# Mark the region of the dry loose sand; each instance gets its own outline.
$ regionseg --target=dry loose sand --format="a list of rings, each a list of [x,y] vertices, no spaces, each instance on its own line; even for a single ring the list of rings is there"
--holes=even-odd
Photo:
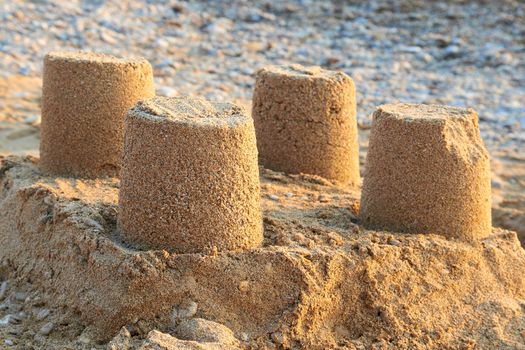
[[[211,102],[201,99],[159,97],[139,103],[129,113],[126,119],[125,144],[119,203],[119,224],[124,240],[142,248],[157,248],[186,253],[245,249],[258,246],[262,240],[262,224],[260,204],[260,192],[255,134],[252,120],[238,107],[232,104]]]
[[[253,100],[253,114],[261,163],[268,168],[289,173],[302,173],[316,175],[350,185],[359,184],[359,166],[357,133],[355,88],[352,79],[342,72],[323,70],[318,67],[304,67],[297,65],[283,67],[267,67],[258,72]]]
[[[43,83],[41,136],[41,168],[46,172],[58,175],[84,177],[117,176],[120,168],[123,144],[123,124],[126,113],[138,100],[153,97],[155,93],[151,66],[145,59],[121,59],[106,55],[80,52],[76,53],[66,52],[52,52],[45,57]]]
[[[480,137],[477,114],[474,110],[434,105],[391,104],[379,107],[374,114],[361,201],[361,215],[365,225],[371,228],[383,228],[396,231],[415,233],[436,233],[450,237],[471,240],[487,237],[491,231],[491,199],[489,158]]]

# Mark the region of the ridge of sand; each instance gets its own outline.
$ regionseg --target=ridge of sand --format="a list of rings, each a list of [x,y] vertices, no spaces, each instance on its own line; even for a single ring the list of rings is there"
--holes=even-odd
[[[139,101],[136,106],[132,108],[130,112],[135,116],[159,122],[176,122],[189,123],[197,125],[232,125],[249,121],[250,119],[241,107],[231,103],[226,103],[211,101],[197,97],[182,96],[178,97],[156,97],[147,100]]]
[[[433,121],[445,123],[449,119],[472,119],[474,114],[477,121],[476,112],[471,108],[454,107],[450,106],[433,104],[419,104],[397,103],[395,104],[389,104],[378,106],[373,118],[379,119],[385,116],[395,117],[409,121]]]
[[[257,74],[263,74],[285,76],[292,79],[323,79],[330,80],[335,79],[340,81],[343,80],[348,80],[347,75],[340,71],[337,71],[325,69],[319,66],[305,66],[298,64],[291,64],[289,65],[272,65],[266,66],[258,70]]]
[[[141,57],[119,57],[108,54],[84,51],[52,51],[46,54],[46,59],[51,60],[66,60],[74,62],[83,63],[108,63],[122,65],[142,65],[148,63],[147,60]]]

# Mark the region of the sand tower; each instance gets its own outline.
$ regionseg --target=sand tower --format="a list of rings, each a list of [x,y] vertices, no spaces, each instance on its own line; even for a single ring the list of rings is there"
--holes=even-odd
[[[258,246],[262,240],[262,221],[260,203],[260,192],[255,135],[252,119],[248,117],[242,109],[230,103],[219,103],[185,97],[171,98],[159,97],[138,103],[126,116],[124,156],[119,197],[119,227],[125,240],[140,248],[153,248],[185,253],[246,249]]]
[[[349,185],[359,184],[359,161],[357,133],[355,89],[352,79],[342,72],[324,70],[318,67],[304,67],[297,65],[283,67],[268,67],[260,70],[257,75],[253,99],[253,114],[261,163],[268,168],[289,173],[303,173],[317,175]]]
[[[491,186],[489,158],[480,136],[477,113],[471,109],[432,105],[402,104],[392,104],[379,107],[374,113],[361,200],[361,214],[364,224],[370,228],[383,229],[412,233],[437,233],[453,238],[472,240],[488,236],[491,232]]]
[[[127,112],[138,100],[153,97],[155,93],[151,66],[145,59],[121,59],[106,55],[78,52],[52,52],[45,56],[44,64],[40,158],[41,169],[45,172],[57,175],[87,177],[118,176],[122,156],[124,119]]]

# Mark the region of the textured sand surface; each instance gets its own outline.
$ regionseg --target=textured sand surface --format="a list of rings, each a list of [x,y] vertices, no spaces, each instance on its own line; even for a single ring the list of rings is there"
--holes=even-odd
[[[525,28],[525,2],[521,0],[487,1],[318,1],[314,0],[150,1],[42,1],[8,0],[0,5],[0,154],[38,154],[41,81],[43,57],[49,50],[94,49],[121,56],[136,55],[147,57],[153,67],[159,95],[187,94],[250,105],[257,68],[270,64],[301,63],[345,71],[355,80],[362,170],[368,142],[369,126],[376,106],[395,101],[474,107],[479,114],[482,136],[491,156],[492,180],[492,212],[494,225],[515,230],[525,244]],[[523,265],[506,263],[511,259],[506,239],[484,240],[487,249],[462,256],[464,245],[444,245],[442,240],[418,240],[406,245],[403,235],[393,235],[392,248],[400,250],[399,261],[371,260],[365,272],[361,263],[345,266],[346,270],[362,269],[363,279],[341,280],[349,274],[332,266],[319,268],[317,256],[301,255],[304,266],[313,261],[306,283],[339,290],[341,285],[352,288],[356,280],[371,291],[367,303],[395,310],[390,322],[401,326],[404,339],[416,338],[422,328],[431,329],[437,324],[437,332],[427,331],[436,349],[522,349],[523,307],[515,302],[516,285],[500,283],[512,272],[519,275]],[[65,308],[51,306],[39,285],[68,274],[67,268],[78,254],[78,247],[94,246],[81,252],[93,251],[103,240],[86,239],[81,231],[62,240],[51,253],[28,256],[15,271],[12,262],[23,259],[3,259],[0,264],[0,349],[106,349],[105,344],[97,344],[70,308],[66,298],[54,297],[63,293],[64,286],[56,282],[50,300],[64,300]],[[202,326],[222,342],[202,342],[196,327],[192,334],[196,339],[179,339],[179,327],[199,325],[198,315],[176,325],[148,333],[147,324],[140,319],[128,325],[129,331],[121,330],[113,345],[134,349],[215,349],[230,346],[232,338],[213,332],[214,326]],[[326,186],[317,188],[318,193],[298,202],[303,192],[295,186],[286,185],[286,191],[276,190],[276,181],[288,182],[290,178],[269,173],[273,180],[263,190],[263,207],[297,206],[293,219],[304,225],[307,208],[310,215],[305,237],[313,239],[320,236],[318,226],[326,220],[334,225],[330,210],[313,215],[314,208],[334,200]],[[336,324],[337,339],[352,339],[327,348],[373,349],[404,348],[380,335],[348,336],[339,313],[334,313],[336,321],[325,322],[326,314],[342,306],[339,298],[327,292],[320,317],[321,339]],[[68,209],[74,209],[77,202],[114,203],[118,181],[55,180],[50,181],[59,197],[67,197]],[[256,343],[247,333],[234,331],[244,349],[282,349],[287,332],[265,333]],[[93,229],[113,230],[116,203],[111,205],[108,214],[85,221]],[[69,258],[38,276],[43,267],[32,260],[35,256],[45,262],[62,256],[65,250]],[[201,312],[204,306],[186,301],[176,311],[177,317]],[[27,234],[20,241],[30,249],[51,235]],[[91,297],[94,287],[86,285],[74,291],[96,306],[101,299]],[[297,245],[298,240],[283,234],[269,245]],[[31,200],[12,212],[30,217]],[[360,242],[355,248],[364,247],[374,251],[383,244]],[[281,220],[288,220],[292,211],[273,210]],[[107,255],[85,254],[100,262],[112,260]],[[24,219],[15,221],[17,230],[29,231]],[[346,319],[357,318],[363,308],[355,307]],[[427,262],[419,257],[425,244],[429,244]],[[86,266],[96,274],[94,259],[86,258]],[[465,317],[466,304],[475,305],[471,316]],[[309,327],[313,320],[298,321],[298,327]],[[359,236],[343,232],[344,240],[353,240]],[[203,294],[203,287],[192,293],[188,287],[185,295]],[[110,284],[114,277],[107,271],[104,283]],[[442,304],[443,314],[428,305]],[[331,206],[347,207],[347,202],[332,202]],[[448,252],[436,260],[434,250]],[[44,220],[50,213],[34,210]],[[372,237],[365,231],[359,234],[364,240]],[[420,344],[410,347],[424,349],[432,346]],[[5,223],[0,218],[0,238]],[[481,325],[479,333],[467,331]],[[312,293],[307,293],[298,300],[306,300]],[[438,269],[445,260],[446,269]]]
[[[447,239],[437,235],[397,234],[364,230],[358,223],[358,193],[334,185],[318,177],[288,176],[267,170],[261,172],[265,230],[263,247],[248,251],[211,254],[170,254],[164,251],[138,251],[120,243],[115,236],[118,179],[88,180],[43,177],[33,160],[10,158],[2,163],[0,213],[0,259],[3,273],[16,286],[29,288],[23,311],[36,303],[31,295],[40,291],[38,306],[51,308],[61,318],[56,321],[56,331],[39,344],[57,344],[62,339],[109,339],[124,325],[131,330],[130,339],[123,333],[115,341],[130,342],[134,348],[155,349],[155,343],[173,343],[183,349],[216,349],[217,341],[226,349],[230,333],[223,327],[190,320],[197,318],[216,322],[231,329],[241,348],[259,349],[263,348],[350,349],[375,348],[410,349],[418,348],[437,349],[450,348],[519,349],[525,340],[525,278],[517,272],[525,269],[525,253],[514,233],[498,229],[489,237],[472,244]],[[35,338],[24,334],[19,344],[35,344]],[[208,333],[214,342],[205,343],[199,330],[208,329]],[[36,321],[29,317],[17,326],[30,327]],[[174,335],[150,333],[154,328]],[[14,295],[9,308],[17,303]]]
[[[457,108],[435,105],[392,104],[378,107],[374,115],[366,162],[366,169],[361,200],[362,218],[367,227],[388,229],[402,232],[442,234],[449,237],[471,240],[487,237],[491,232],[491,180],[489,158],[480,136],[477,113],[471,109]]]
[[[157,248],[182,253],[247,249],[260,245],[262,238],[262,222],[260,204],[260,193],[255,134],[252,120],[241,108],[229,103],[215,103],[203,99],[183,97],[173,98],[158,97],[138,104],[126,116],[124,155],[119,202],[119,226],[123,239],[139,247]]]
[[[153,97],[155,93],[151,66],[145,59],[122,59],[107,55],[81,52],[52,52],[45,57],[43,79],[41,140],[40,149],[42,170],[50,173],[67,176],[93,177],[104,176],[118,176],[122,155],[124,118],[127,112],[138,100]]]
[[[316,67],[305,67],[298,65],[289,66],[272,66],[261,69],[257,74],[252,110],[257,136],[257,143],[261,163],[268,168],[294,174],[302,173],[322,176],[352,186],[359,186],[359,153],[357,135],[355,87],[352,79],[342,72],[329,71]]]

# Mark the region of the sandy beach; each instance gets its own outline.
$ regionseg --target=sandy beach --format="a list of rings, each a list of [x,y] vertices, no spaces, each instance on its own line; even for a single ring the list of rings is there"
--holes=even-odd
[[[423,1],[321,2],[300,0],[277,3],[269,1],[244,2],[170,1],[148,2],[95,1],[16,1],[0,3],[0,113],[0,146],[2,191],[0,225],[0,348],[41,349],[381,349],[416,348],[523,349],[525,341],[525,280],[521,275],[525,258],[525,206],[525,4],[519,1],[427,3]],[[355,82],[361,177],[364,171],[373,112],[378,105],[400,102],[438,104],[472,108],[479,114],[479,130],[490,157],[492,196],[492,233],[477,244],[471,245],[435,235],[413,235],[363,229],[359,220],[359,188],[350,189],[317,176],[290,175],[266,169],[260,171],[264,232],[262,247],[244,253],[190,254],[164,254],[162,250],[133,250],[116,237],[119,179],[88,180],[46,176],[38,172],[41,117],[43,58],[51,50],[81,50],[144,58],[152,64],[157,96],[187,95],[242,105],[250,116],[257,71],[267,65],[295,64],[314,65],[346,73]],[[61,272],[61,261],[67,261],[72,270]],[[104,248],[104,257],[97,256],[94,246]],[[99,332],[107,320],[107,334]],[[104,287],[113,281],[105,296]],[[23,246],[27,253],[16,253]]]

